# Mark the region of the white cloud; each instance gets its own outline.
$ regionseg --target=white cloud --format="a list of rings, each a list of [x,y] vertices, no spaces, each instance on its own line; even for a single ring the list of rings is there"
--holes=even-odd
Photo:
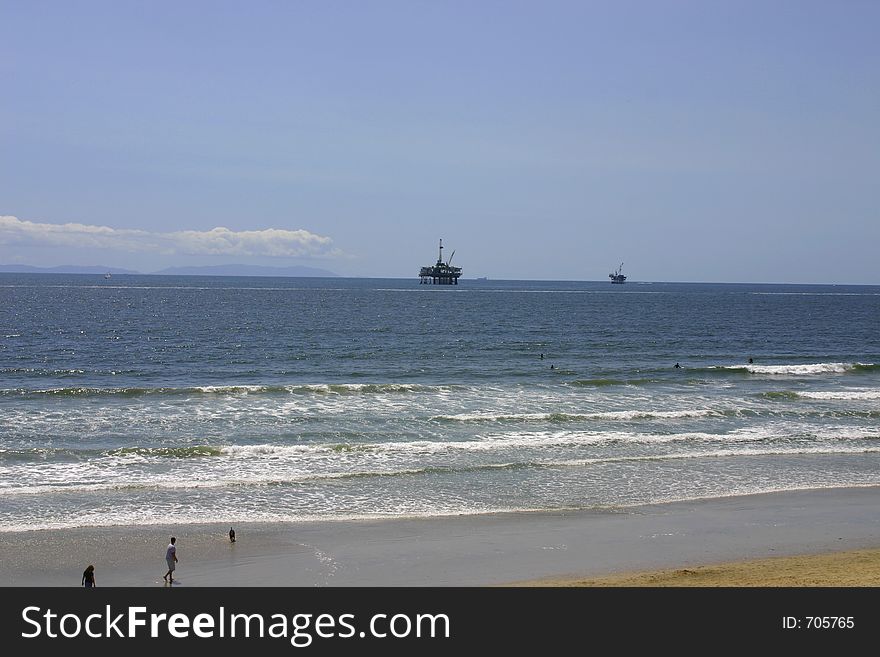
[[[57,224],[23,221],[13,216],[0,216],[0,244],[17,244],[37,246],[56,246],[109,249],[130,252],[149,252],[167,255],[220,255],[285,257],[306,256],[339,256],[338,250],[333,247],[331,238],[315,234],[302,229],[292,230],[272,228],[261,230],[234,231],[224,227],[217,227],[207,231],[188,230],[163,233],[76,223]]]

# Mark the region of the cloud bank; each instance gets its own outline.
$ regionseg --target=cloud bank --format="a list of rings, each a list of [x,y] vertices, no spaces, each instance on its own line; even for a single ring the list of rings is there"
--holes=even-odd
[[[143,253],[155,253],[165,255],[222,255],[288,257],[309,256],[339,256],[338,250],[333,247],[331,238],[315,234],[303,229],[291,230],[272,228],[260,230],[234,231],[224,227],[218,227],[205,231],[188,230],[163,233],[131,229],[117,229],[112,227],[77,223],[54,224],[24,221],[12,216],[0,216],[0,244],[15,244],[33,246],[63,246],[73,248],[96,248]]]

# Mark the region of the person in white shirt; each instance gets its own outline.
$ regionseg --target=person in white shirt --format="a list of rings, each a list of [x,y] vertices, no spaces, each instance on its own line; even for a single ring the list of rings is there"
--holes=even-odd
[[[168,567],[168,571],[162,578],[167,582],[173,582],[173,578],[172,574],[176,567],[178,560],[176,553],[176,538],[172,536],[169,544],[166,550],[166,562]]]

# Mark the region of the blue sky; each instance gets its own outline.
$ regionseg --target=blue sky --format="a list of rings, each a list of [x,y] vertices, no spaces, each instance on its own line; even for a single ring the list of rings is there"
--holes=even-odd
[[[129,2],[0,0],[0,264],[121,266],[148,272],[169,266],[241,263],[322,267],[346,276],[413,277],[436,257],[439,238],[467,277],[579,280],[603,280],[621,261],[631,280],[682,281],[880,283],[880,193],[880,3],[869,1],[588,2],[542,1],[375,1]]]

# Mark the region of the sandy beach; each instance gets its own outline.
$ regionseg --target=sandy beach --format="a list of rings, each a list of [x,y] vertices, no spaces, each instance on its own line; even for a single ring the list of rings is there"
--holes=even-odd
[[[228,524],[178,526],[104,527],[0,533],[0,586],[79,586],[82,570],[90,563],[95,565],[97,586],[163,586],[165,548],[171,535],[176,535],[179,559],[175,586],[197,587],[280,586],[872,586],[880,584],[880,487],[785,492],[636,507],[623,510],[500,514],[436,518],[236,525],[237,542],[227,540]]]
[[[540,580],[519,584],[524,586],[559,587],[801,587],[851,587],[880,586],[880,549],[871,549],[784,557],[646,572],[626,573],[603,577],[550,579]]]

